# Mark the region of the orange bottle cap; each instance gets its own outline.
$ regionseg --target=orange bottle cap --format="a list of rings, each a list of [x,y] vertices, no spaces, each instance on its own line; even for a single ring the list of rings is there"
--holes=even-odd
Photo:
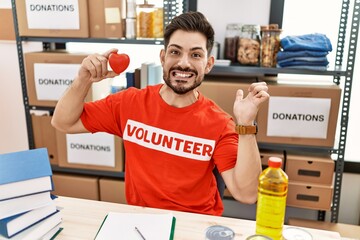
[[[282,164],[282,159],[278,157],[270,157],[268,160],[268,166],[274,168],[280,168]]]

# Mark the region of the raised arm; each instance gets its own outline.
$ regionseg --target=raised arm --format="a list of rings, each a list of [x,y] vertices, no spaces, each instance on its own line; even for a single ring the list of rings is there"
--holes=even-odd
[[[223,178],[227,187],[235,199],[244,203],[255,203],[257,199],[257,194],[258,178],[261,171],[261,160],[255,134],[249,134],[247,135],[239,135],[237,157],[237,161],[235,167],[222,173]],[[236,124],[248,126],[253,125],[259,108],[262,103],[268,100],[269,96],[267,92],[268,88],[265,82],[252,83],[248,90],[248,94],[244,99],[244,94],[241,89],[237,91],[236,98],[234,104],[234,113],[236,120]]]
[[[113,52],[117,52],[117,49],[112,49],[102,54],[94,54],[90,55],[83,60],[77,75],[73,82],[58,102],[53,115],[51,124],[60,131],[68,133],[81,133],[88,132],[81,122],[80,117],[82,113],[84,104],[84,100],[93,82],[98,82],[104,79],[114,77],[119,75],[111,71],[108,71],[108,57]]]

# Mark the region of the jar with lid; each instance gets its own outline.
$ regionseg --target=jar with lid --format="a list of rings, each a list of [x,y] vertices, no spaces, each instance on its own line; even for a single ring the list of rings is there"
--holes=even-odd
[[[240,64],[249,65],[258,65],[260,60],[259,61],[260,55],[260,26],[258,25],[243,25],[241,29],[237,52],[237,59]]]
[[[164,11],[163,7],[159,7],[155,6],[155,8],[153,18],[153,37],[156,38],[163,38],[164,32],[163,33],[164,21],[163,23],[164,15]]]
[[[136,19],[137,18],[136,11],[136,0],[127,0],[126,3],[126,10],[125,29],[125,37],[128,39],[135,39],[136,37],[137,28]]]
[[[276,67],[277,63],[276,59],[278,51],[280,50],[280,35],[282,30],[277,28],[279,27],[275,24],[272,24],[268,26],[262,26],[262,31],[261,29],[262,34],[261,41],[261,66],[264,67]]]
[[[242,25],[237,23],[230,23],[232,24],[227,24],[226,29],[225,35],[224,54],[224,58],[233,61],[231,62],[236,62],[238,40]]]
[[[144,0],[144,4],[138,4],[137,7],[137,37],[140,38],[153,38],[153,21],[154,17],[155,5],[151,4],[149,4],[147,0]]]

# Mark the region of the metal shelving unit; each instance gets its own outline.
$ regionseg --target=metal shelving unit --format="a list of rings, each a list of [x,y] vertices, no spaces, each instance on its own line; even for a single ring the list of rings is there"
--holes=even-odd
[[[20,36],[17,17],[16,4],[16,0],[11,0],[14,24],[18,57],[20,76],[25,113],[27,128],[27,132],[29,149],[34,149],[35,146],[32,121],[30,111],[33,110],[41,110],[48,111],[52,115],[55,107],[48,107],[32,105],[29,104],[29,100],[26,81],[25,70],[23,46],[23,42],[43,42],[43,50],[56,49],[63,49],[66,43],[71,42],[98,43],[129,44],[158,45],[163,44],[163,39],[134,39],[118,38],[120,39],[112,38],[64,38],[42,37]],[[164,25],[167,25],[171,20],[173,18],[183,12],[195,10],[196,5],[196,1],[190,2],[187,0],[171,0],[169,1],[165,0],[163,5],[164,9]],[[56,172],[75,173],[89,175],[114,177],[119,178],[124,178],[124,173],[106,171],[90,170],[66,168],[56,166],[52,166],[53,171]]]
[[[286,145],[279,146],[275,144],[259,144],[260,148],[270,149],[293,150],[310,152],[315,153],[330,153],[336,155],[334,188],[331,212],[331,222],[338,222],[339,208],[340,203],[341,189],[344,166],[344,160],[350,104],[352,84],[353,79],[360,18],[360,0],[343,0],[339,25],[338,40],[336,48],[336,52],[335,67],[331,68],[326,71],[320,71],[279,68],[267,68],[247,66],[241,66],[237,64],[233,64],[229,66],[215,66],[209,75],[216,76],[263,75],[291,74],[312,75],[333,76],[333,82],[339,86],[344,80],[344,87],[342,93],[342,104],[339,110],[340,122],[338,125],[340,129],[338,146],[331,148],[301,147]],[[277,15],[279,15],[278,9],[273,9],[275,5],[271,4],[272,11],[276,11],[278,14],[273,14],[272,19],[275,22],[280,21]],[[318,211],[318,220],[325,220],[325,211]],[[280,4],[276,5],[283,10],[284,0],[279,0]],[[351,15],[351,24],[348,29],[347,23]],[[353,10],[349,16],[349,11],[351,4],[353,4]],[[347,56],[346,63],[342,65],[344,55]],[[345,49],[346,43],[348,43],[348,50]],[[347,34],[347,28],[349,31]]]
[[[329,152],[337,155],[335,173],[333,204],[331,211],[331,222],[337,222],[338,218],[342,180],[344,165],[344,160],[348,121],[350,106],[351,91],[353,78],[355,61],[357,40],[360,21],[360,0],[343,0],[339,25],[338,43],[336,49],[336,58],[335,67],[326,71],[318,71],[280,68],[268,68],[233,65],[225,67],[215,66],[209,75],[216,76],[225,76],[269,74],[269,75],[286,74],[297,74],[318,75],[333,76],[333,82],[339,85],[344,79],[344,85],[342,101],[342,105],[340,111],[340,133],[339,142],[337,148],[331,149],[307,148],[306,151],[315,152]],[[53,111],[53,108],[34,106],[29,105],[26,82],[22,43],[26,41],[35,41],[47,43],[64,43],[69,42],[108,43],[131,44],[163,44],[162,40],[158,39],[153,40],[105,39],[100,39],[58,38],[52,38],[19,36],[19,32],[15,4],[15,0],[12,0],[12,5],[20,72],[23,100],[25,110],[29,145],[30,150],[34,148],[34,138],[30,110],[35,109]],[[181,2],[175,0],[171,1],[164,1],[164,23],[165,25],[175,16],[180,12],[185,12],[191,10],[196,10],[197,1],[184,0]],[[124,178],[123,174],[101,171],[69,169],[66,168],[54,167],[54,171],[60,171],[74,173],[117,177]],[[351,14],[352,18],[349,33],[346,33],[350,6],[353,1],[353,10]],[[346,42],[349,44],[347,52],[346,66],[341,66],[344,55]],[[284,146],[283,144],[282,149],[297,150],[302,149],[292,146]],[[259,147],[276,149],[276,146],[270,144]],[[324,213],[319,211],[319,219],[324,219]],[[348,41],[344,38],[348,36]],[[272,4],[272,11],[274,10]]]

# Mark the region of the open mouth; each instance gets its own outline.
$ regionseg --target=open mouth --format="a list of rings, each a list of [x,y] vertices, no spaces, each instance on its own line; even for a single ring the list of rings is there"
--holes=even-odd
[[[192,76],[196,76],[194,75],[196,74],[189,72],[173,71],[172,74],[173,77],[177,77],[176,78],[181,80],[182,79],[188,79],[194,77]]]

